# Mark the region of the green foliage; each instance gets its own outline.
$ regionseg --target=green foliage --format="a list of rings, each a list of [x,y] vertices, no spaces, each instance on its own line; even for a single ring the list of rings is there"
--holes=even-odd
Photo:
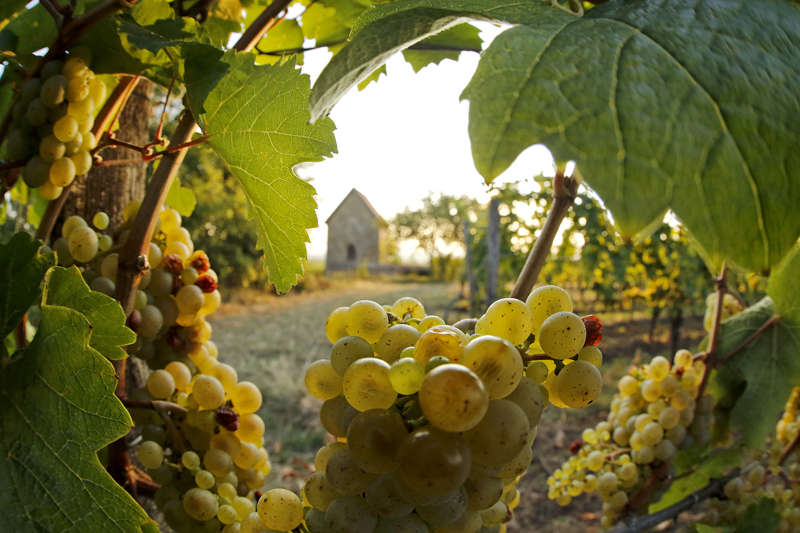
[[[461,24],[443,31],[419,42],[412,47],[403,51],[403,57],[412,67],[415,72],[419,72],[424,67],[433,64],[437,64],[446,59],[457,60],[462,51],[480,52],[482,41],[479,36],[479,30],[468,24]]]
[[[51,252],[42,252],[40,243],[34,240],[27,233],[17,233],[7,243],[0,245],[0,337],[3,338],[11,332],[22,319],[28,308],[38,300],[41,292],[41,281],[48,268],[55,264],[55,255]]]
[[[800,235],[800,214],[785,212],[786,202],[797,203],[800,190],[789,182],[795,158],[790,149],[800,138],[788,124],[799,110],[795,93],[787,86],[775,87],[774,80],[792,78],[792,66],[800,63],[800,51],[789,43],[800,40],[800,10],[784,0],[760,2],[714,2],[701,8],[696,0],[659,3],[638,1],[612,2],[588,11],[582,19],[556,9],[540,18],[535,25],[516,27],[500,35],[487,50],[463,97],[470,100],[470,134],[477,168],[489,181],[509,166],[522,150],[535,143],[545,143],[559,160],[575,159],[582,174],[610,208],[619,228],[628,236],[644,232],[671,207],[688,228],[713,266],[727,259],[751,270],[767,270],[776,265]],[[735,87],[719,80],[748,79]],[[718,53],[722,48],[736,53]]]
[[[746,509],[745,513],[740,522],[736,526],[735,533],[750,533],[756,531],[766,533],[773,533],[778,530],[778,526],[781,520],[781,516],[776,511],[776,503],[774,499],[763,498],[757,502],[753,503]]]
[[[205,114],[196,113],[210,144],[229,167],[246,193],[259,234],[259,247],[263,249],[270,280],[280,292],[287,292],[302,273],[302,260],[305,256],[305,244],[308,240],[307,229],[317,225],[313,187],[293,174],[292,167],[302,162],[318,161],[336,151],[332,120],[327,119],[310,126],[307,108],[309,85],[308,77],[300,74],[291,64],[262,67],[255,66],[246,54],[227,53],[220,62],[230,69],[202,98]],[[196,68],[190,60],[186,69]]]
[[[92,327],[90,346],[110,359],[121,359],[127,357],[126,352],[120,347],[132,344],[136,341],[136,334],[125,326],[125,314],[118,302],[109,296],[90,289],[77,267],[73,266],[69,268],[53,267],[47,273],[42,297],[43,305],[65,307],[73,309],[83,314]]]

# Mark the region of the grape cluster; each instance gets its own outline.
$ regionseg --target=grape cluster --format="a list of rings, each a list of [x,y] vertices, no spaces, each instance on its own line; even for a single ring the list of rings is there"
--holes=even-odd
[[[744,307],[742,303],[730,293],[725,293],[723,297],[723,305],[721,315],[721,322],[743,311]],[[709,294],[706,298],[706,308],[704,316],[704,329],[709,333],[713,326],[713,322],[716,311],[718,299],[717,292]]]
[[[502,532],[520,498],[516,485],[532,460],[532,446],[548,395],[544,386],[526,377],[523,354],[538,331],[542,334],[547,353],[557,354],[559,359],[576,355],[585,345],[586,333],[582,320],[571,312],[571,301],[563,302],[564,291],[558,288],[559,303],[541,302],[541,292],[526,303],[513,299],[497,300],[478,321],[458,323],[460,327],[446,325],[440,317],[426,314],[422,302],[406,296],[387,306],[364,300],[333,310],[326,323],[326,334],[332,345],[330,357],[311,363],[304,377],[308,392],[323,402],[319,415],[323,426],[337,440],[322,447],[314,458],[315,471],[306,481],[302,492],[306,505],[305,524],[312,533],[426,533]],[[587,404],[585,389],[574,393],[565,389],[564,394]],[[547,289],[543,294],[550,299],[555,292]]]
[[[43,199],[51,200],[59,196],[63,188],[71,184],[75,177],[87,173],[92,165],[91,150],[96,147],[97,142],[92,132],[95,109],[99,109],[106,97],[106,86],[89,68],[91,54],[86,48],[75,48],[63,59],[50,60],[44,64],[38,77],[28,79],[22,84],[18,100],[12,109],[13,121],[7,137],[6,154],[11,161],[26,161],[21,177],[30,188],[38,188]]]
[[[572,445],[573,455],[548,478],[548,497],[565,506],[582,493],[597,492],[603,501],[602,527],[610,527],[628,504],[628,498],[650,475],[652,469],[670,461],[679,447],[691,439],[704,438],[709,432],[713,399],[707,395],[695,400],[704,369],[703,361],[695,359],[688,350],[678,350],[671,365],[666,357],[656,356],[648,364],[631,367],[628,374],[618,382],[618,392],[612,400],[607,419],[584,431],[581,440]],[[690,424],[693,432],[688,435]]]
[[[127,323],[137,334],[137,341],[130,351],[146,362],[151,370],[143,387],[128,390],[131,401],[165,400],[183,407],[186,414],[141,408],[131,410],[139,431],[136,457],[161,488],[155,493],[155,501],[170,526],[177,532],[218,531],[228,533],[265,531],[266,526],[257,506],[257,495],[271,469],[269,455],[263,447],[265,424],[257,413],[262,403],[261,393],[253,383],[239,380],[235,369],[219,360],[217,347],[211,339],[212,329],[206,318],[217,309],[221,301],[216,275],[205,252],[195,249],[187,230],[181,226],[181,216],[174,210],[166,207],[159,215],[157,228],[148,253],[150,268],[144,275],[135,296],[135,307]],[[114,296],[118,267],[117,247],[113,244],[97,246],[107,236],[91,239],[82,235],[96,234],[81,217],[71,216],[62,225],[62,236],[54,243],[61,265],[76,262],[82,265],[84,277],[93,289]],[[118,232],[118,242],[124,242],[139,205],[134,203],[124,208],[125,222]],[[93,217],[94,226],[106,228],[109,219],[104,213]],[[93,252],[86,251],[86,241],[93,241]]]
[[[781,418],[776,427],[775,438],[768,440],[765,450],[755,452],[739,475],[729,480],[723,487],[724,498],[709,500],[704,521],[717,525],[736,525],[750,505],[756,504],[763,499],[771,499],[775,501],[775,511],[781,516],[777,529],[778,533],[789,533],[800,529],[800,457],[792,447],[800,429],[798,410],[800,406],[800,387],[794,387]]]

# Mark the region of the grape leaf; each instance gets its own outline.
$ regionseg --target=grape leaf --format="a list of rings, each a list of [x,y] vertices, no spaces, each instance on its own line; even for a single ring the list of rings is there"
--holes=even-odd
[[[0,245],[0,338],[4,338],[15,328],[31,305],[35,303],[41,294],[41,283],[47,269],[55,264],[55,256],[52,252],[42,253],[40,249],[41,244],[26,233],[16,233],[7,243]]]
[[[506,169],[523,149],[538,142],[547,145],[558,160],[574,159],[588,184],[597,191],[611,211],[620,230],[629,236],[642,233],[670,207],[693,234],[709,264],[719,265],[725,258],[752,271],[765,271],[776,265],[800,235],[800,210],[787,210],[785,206],[800,203],[800,182],[792,177],[800,168],[800,152],[794,149],[800,142],[800,100],[791,81],[800,77],[800,7],[785,0],[679,0],[667,2],[635,0],[603,4],[578,18],[555,8],[535,26],[520,26],[504,32],[486,49],[474,76],[462,96],[470,101],[470,134],[475,165],[489,182]]]
[[[0,31],[0,43],[3,49],[13,51],[16,56],[27,56],[38,50],[51,44],[57,35],[57,30],[52,17],[40,3],[26,10],[10,21],[8,25]]]
[[[359,91],[360,91],[367,87],[371,82],[377,82],[381,75],[386,74],[386,65],[382,65],[363,80],[359,82],[357,86]]]
[[[351,40],[338,54],[334,56],[320,75],[312,91],[311,106],[313,120],[328,113],[348,90],[362,81],[387,61],[392,55],[442,31],[473,19],[518,23],[535,23],[541,14],[552,11],[549,2],[535,0],[526,2],[475,0],[402,0],[367,10],[356,22],[352,31]]]
[[[196,198],[192,189],[190,188],[181,186],[179,179],[175,179],[168,192],[166,201],[168,205],[176,210],[181,216],[186,217],[190,216],[194,211],[196,204]]]
[[[288,62],[282,65],[256,66],[251,54],[228,52],[216,64],[216,71],[209,57],[189,55],[186,62],[188,101],[205,134],[209,135],[208,143],[226,163],[246,193],[259,234],[259,247],[263,249],[270,280],[281,293],[287,291],[302,273],[302,260],[306,255],[307,229],[317,225],[313,186],[295,176],[291,168],[300,163],[320,160],[336,151],[332,120],[326,120],[310,125],[308,107],[309,79]]]
[[[412,67],[415,72],[419,72],[423,68],[432,64],[437,64],[446,59],[457,60],[462,51],[481,52],[482,41],[479,36],[480,30],[469,24],[461,24],[443,31],[428,38],[403,51],[404,58]]]
[[[175,13],[168,0],[140,0],[130,8],[130,16],[140,25],[145,26],[153,24],[157,21],[163,19],[169,19]]]
[[[45,286],[42,296],[43,304],[54,305],[71,308],[83,314],[90,323],[92,330],[90,346],[109,359],[122,359],[127,357],[127,353],[120,347],[132,344],[136,341],[136,334],[125,326],[126,319],[124,311],[116,300],[104,294],[90,289],[77,267],[68,268],[58,267],[51,268],[47,273]]]
[[[0,26],[2,26],[3,21],[16,13],[25,7],[27,0],[4,0],[2,4],[0,4]]]
[[[787,320],[796,325],[800,325],[800,275],[800,244],[792,250],[770,276],[768,288],[768,292],[774,301],[776,312],[781,316],[783,320]]]
[[[259,41],[258,48],[259,52],[263,53],[268,52],[275,52],[302,48],[304,41],[303,31],[296,20],[288,19],[290,20],[283,20],[274,27],[269,30],[266,36]],[[277,55],[262,54],[258,56],[257,61],[261,64],[273,64],[281,60],[283,56]]]
[[[132,423],[130,416],[114,394],[116,379],[112,364],[88,345],[92,326],[79,312],[64,307],[44,305],[38,331],[31,344],[0,372],[0,479],[0,509],[3,515],[3,529],[17,533],[56,531],[63,533],[104,533],[110,531],[132,532],[157,530],[144,511],[108,474],[98,459],[97,451],[127,433]]]

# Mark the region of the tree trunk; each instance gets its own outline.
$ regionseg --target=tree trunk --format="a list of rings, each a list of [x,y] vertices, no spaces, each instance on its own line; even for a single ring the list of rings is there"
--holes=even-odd
[[[674,354],[677,351],[680,340],[680,331],[683,321],[682,307],[677,307],[673,309],[671,325],[671,352],[669,352]]]
[[[497,298],[498,280],[498,276],[500,252],[499,217],[498,206],[499,208],[499,199],[495,197],[491,199],[488,209],[487,252],[486,260],[487,280],[486,279],[487,286],[486,290],[487,294],[487,306],[491,305]]]
[[[122,212],[125,206],[132,201],[141,200],[144,195],[147,163],[135,161],[130,163],[93,168],[86,177],[75,184],[72,189],[63,211],[62,217],[77,214],[89,221],[96,212],[103,211],[109,215],[110,219],[109,229],[113,231],[122,223]],[[150,142],[149,124],[153,106],[151,100],[154,85],[146,79],[140,80],[120,114],[118,136],[122,140],[140,146]],[[105,161],[134,159],[138,160],[141,156],[136,152],[123,148],[109,147],[100,152]]]
[[[659,316],[661,312],[661,307],[651,307],[651,317],[649,329],[649,343],[652,347],[654,343],[655,330]]]

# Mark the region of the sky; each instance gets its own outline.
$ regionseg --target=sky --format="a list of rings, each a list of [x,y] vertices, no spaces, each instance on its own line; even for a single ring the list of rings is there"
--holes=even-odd
[[[468,102],[459,102],[459,95],[470,79],[478,63],[478,53],[463,52],[458,62],[449,60],[430,66],[415,74],[399,54],[388,61],[387,74],[361,91],[354,88],[335,106],[330,116],[336,124],[337,154],[327,160],[297,169],[299,176],[311,179],[317,193],[319,227],[309,231],[310,242],[307,248],[310,259],[323,259],[326,250],[327,228],[324,222],[353,187],[364,194],[386,220],[407,208],[421,205],[421,200],[433,193],[470,196],[488,202],[489,190],[473,163],[467,129],[468,117]],[[498,179],[502,182],[529,179],[543,172],[552,176],[553,162],[548,151],[541,145],[529,149]],[[325,50],[306,53],[304,69],[314,80],[331,56]],[[412,261],[425,260],[415,249],[415,243],[404,243],[399,251],[402,259]],[[492,39],[501,30],[488,24],[475,24],[480,27],[485,41]]]

